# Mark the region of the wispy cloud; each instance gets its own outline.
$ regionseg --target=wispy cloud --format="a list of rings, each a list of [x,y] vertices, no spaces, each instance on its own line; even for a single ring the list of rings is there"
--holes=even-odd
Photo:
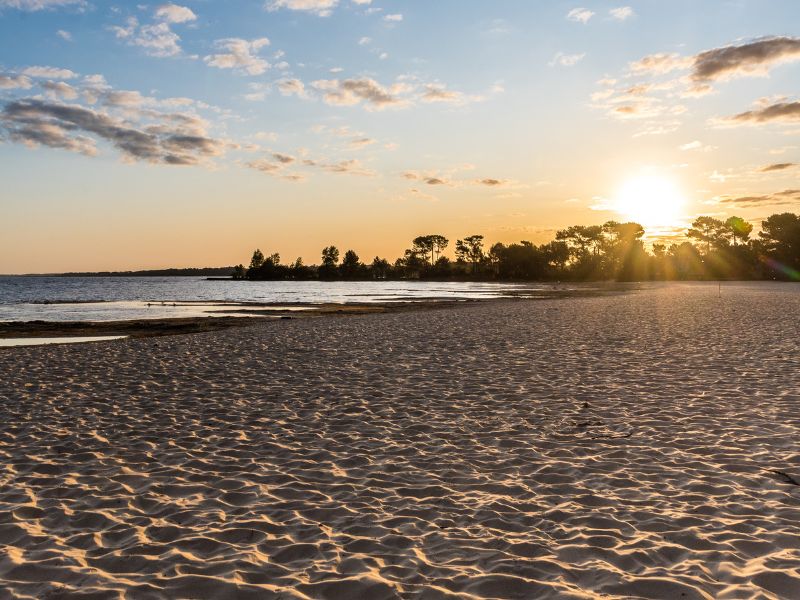
[[[579,62],[586,56],[586,53],[568,54],[562,52],[558,52],[548,64],[551,66],[563,66],[567,67],[576,65]]]
[[[629,6],[623,6],[610,9],[609,13],[612,18],[620,21],[624,21],[634,16],[634,10]]]
[[[181,54],[180,36],[170,28],[175,24],[184,24],[197,18],[195,14],[188,8],[173,4],[168,4],[157,7],[153,15],[154,22],[147,24],[141,24],[135,16],[128,17],[124,26],[112,26],[111,29],[118,39],[124,40],[129,44],[143,48],[149,55],[157,57],[173,57]]]
[[[312,82],[311,86],[322,92],[324,100],[327,104],[341,106],[350,106],[364,103],[370,110],[381,110],[391,107],[400,107],[408,104],[407,100],[400,97],[399,93],[407,89],[401,83],[386,87],[371,78],[362,79],[330,80],[319,80]]]
[[[727,118],[716,120],[717,123],[725,125],[748,125],[772,123],[793,123],[800,122],[800,101],[789,101],[785,102],[779,102],[759,107],[752,110],[743,112]]]
[[[278,83],[278,88],[281,94],[285,96],[290,96],[294,95],[303,98],[308,97],[304,84],[301,80],[294,78],[280,80]]]
[[[67,7],[86,7],[86,0],[0,0],[0,9],[7,8],[30,12]]]
[[[222,69],[233,69],[240,73],[250,75],[261,75],[271,66],[268,61],[258,56],[259,51],[270,44],[269,38],[259,38],[252,40],[247,40],[239,38],[227,38],[214,41],[214,46],[219,49],[219,53],[206,56],[203,60],[210,66]]]
[[[133,127],[127,122],[95,109],[72,104],[64,104],[31,98],[8,102],[0,114],[0,122],[11,140],[31,146],[41,145],[73,151],[88,155],[96,154],[96,140],[100,139],[109,143],[130,160],[175,165],[193,165],[201,163],[205,158],[222,155],[225,146],[224,142],[207,136],[201,120],[185,115],[148,113],[149,123],[141,128]]]
[[[323,17],[331,16],[333,10],[338,4],[338,0],[268,0],[265,5],[268,10],[273,11],[283,9],[306,12]]]
[[[571,21],[578,22],[585,24],[590,20],[595,13],[589,9],[583,8],[574,8],[568,12],[566,18]]]
[[[31,77],[55,79],[71,79],[77,77],[76,73],[68,69],[46,66],[31,66],[23,69],[23,74]]]
[[[783,163],[775,163],[768,165],[764,166],[758,170],[761,172],[768,172],[783,171],[797,166],[797,163],[785,162]]]
[[[741,208],[760,206],[769,206],[792,205],[800,204],[800,190],[796,189],[789,189],[769,194],[742,196],[720,196],[715,199],[717,203],[735,206]]]

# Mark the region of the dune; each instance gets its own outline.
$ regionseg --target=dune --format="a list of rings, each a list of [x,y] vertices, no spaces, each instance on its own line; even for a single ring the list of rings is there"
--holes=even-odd
[[[800,290],[796,285],[724,285],[672,285],[593,297],[488,302],[438,310],[260,322],[250,326],[204,333],[81,344],[0,349],[0,599],[114,598],[451,599],[497,598],[800,598],[800,392],[798,381]]]

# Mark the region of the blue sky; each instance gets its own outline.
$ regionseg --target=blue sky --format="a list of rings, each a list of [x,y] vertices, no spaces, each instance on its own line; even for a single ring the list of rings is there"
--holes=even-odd
[[[792,1],[625,2],[258,0],[117,3],[68,0],[0,0],[0,270],[6,272],[231,264],[245,260],[254,247],[313,262],[326,244],[355,248],[363,258],[400,255],[413,236],[437,230],[452,238],[482,232],[489,241],[546,240],[565,225],[636,217],[661,236],[675,236],[695,214],[739,214],[755,221],[773,212],[795,210],[800,110],[796,97],[800,75],[800,3]],[[646,192],[655,186],[668,186],[681,201],[681,218],[662,223],[649,197],[672,203],[670,195]],[[633,179],[643,194],[641,210],[624,210],[617,197]]]

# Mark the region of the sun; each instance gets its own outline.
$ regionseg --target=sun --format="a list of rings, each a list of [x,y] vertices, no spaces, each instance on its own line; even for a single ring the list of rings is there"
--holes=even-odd
[[[685,215],[686,200],[679,188],[673,181],[667,178],[654,175],[641,175],[628,180],[618,189],[612,208],[627,220],[636,222],[645,227],[649,226],[654,227],[674,225],[678,224]]]

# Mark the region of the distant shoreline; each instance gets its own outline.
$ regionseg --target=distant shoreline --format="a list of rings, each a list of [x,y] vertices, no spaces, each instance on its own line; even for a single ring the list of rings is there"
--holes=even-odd
[[[109,271],[87,272],[45,273],[0,274],[0,277],[114,277],[173,277],[196,276],[228,278],[233,275],[234,267],[175,268],[128,271]]]

